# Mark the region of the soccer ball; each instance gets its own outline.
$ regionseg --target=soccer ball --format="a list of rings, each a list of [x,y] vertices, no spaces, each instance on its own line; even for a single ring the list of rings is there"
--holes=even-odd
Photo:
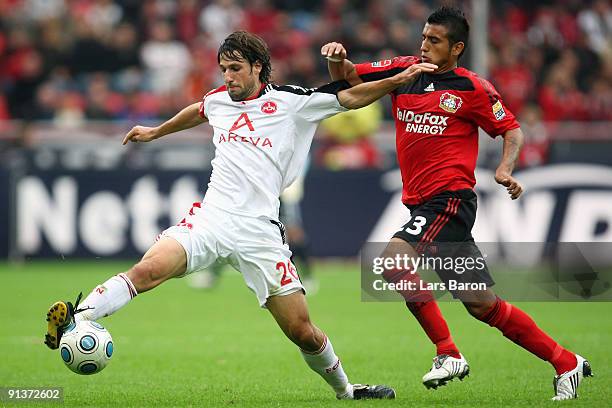
[[[81,321],[76,324],[72,323],[63,334],[61,340],[59,347],[62,360],[69,369],[77,374],[86,375],[94,374],[104,369],[108,363],[113,353],[113,342],[110,333],[101,325],[94,321]]]

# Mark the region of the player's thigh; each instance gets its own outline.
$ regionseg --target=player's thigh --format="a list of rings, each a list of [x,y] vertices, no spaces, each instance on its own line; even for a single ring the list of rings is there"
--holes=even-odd
[[[179,277],[208,268],[218,261],[223,261],[230,255],[233,237],[228,232],[232,227],[229,221],[230,214],[209,205],[202,204],[191,209],[180,223],[167,229],[160,234],[161,238],[167,237],[176,240],[183,248],[186,258],[186,264],[183,272],[173,276]]]
[[[191,209],[183,221],[177,225],[168,228],[160,234],[157,241],[145,254],[142,259],[130,272],[145,290],[151,289],[168,279],[185,275],[211,266],[219,257],[217,249],[219,242],[219,237],[226,228],[222,224],[223,217],[210,208],[206,208],[198,206]]]
[[[451,243],[452,247],[448,252],[449,257],[454,260],[455,269],[444,268],[437,270],[438,275],[443,281],[448,282],[451,280],[461,284],[460,286],[473,289],[450,290],[454,298],[461,300],[470,312],[479,313],[480,309],[487,309],[496,302],[496,297],[494,293],[490,288],[496,283],[491,275],[486,261],[486,257],[481,251],[473,239],[460,243]]]
[[[235,266],[241,273],[246,284],[256,295],[260,306],[265,307],[269,298],[276,296],[285,296],[297,292],[305,293],[297,269],[291,260],[290,252],[280,251],[276,248],[267,248],[263,247],[261,251],[245,253],[243,250],[238,256],[238,260]]]
[[[381,256],[383,259],[384,270],[382,276],[387,282],[398,283],[402,281],[410,282],[414,282],[417,288],[421,287],[420,281],[422,281],[421,275],[417,271],[415,265],[419,265],[419,255],[411,244],[402,239],[394,236],[387,245]],[[413,291],[406,290],[402,291],[405,295],[413,292],[414,296],[413,299],[420,299],[421,290],[417,289]],[[405,299],[409,299],[404,296]]]
[[[142,261],[147,261],[154,262],[157,264],[172,277],[177,276],[185,272],[187,264],[187,255],[183,246],[176,240],[170,237],[161,237],[143,256]]]
[[[184,273],[187,265],[187,257],[184,248],[179,242],[172,238],[166,237],[162,237],[145,253],[142,259],[126,273],[135,286],[138,292],[149,290],[166,280]]]
[[[383,273],[383,277],[387,280],[395,281],[394,276],[401,270],[405,272],[410,272],[410,268],[406,265],[414,265],[414,263],[409,260],[418,258],[418,255],[412,244],[401,238],[397,237],[392,237],[380,256],[384,261],[385,270]]]
[[[394,236],[389,242],[380,257],[387,258],[391,258],[396,259],[397,256],[404,257],[405,254],[409,257],[418,257],[418,254],[412,244],[402,238]]]
[[[242,230],[237,240],[236,250],[232,264],[236,269],[240,271],[247,285],[256,295],[261,306],[265,307],[268,297],[286,295],[299,291],[304,291],[297,269],[291,260],[291,252],[285,241],[283,229],[276,221],[272,222],[268,220],[254,219],[241,219]]]

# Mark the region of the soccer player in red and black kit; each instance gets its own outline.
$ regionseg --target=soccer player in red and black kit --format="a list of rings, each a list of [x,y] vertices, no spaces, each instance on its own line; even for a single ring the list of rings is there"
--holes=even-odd
[[[329,60],[328,67],[333,80],[346,79],[353,85],[391,76],[417,63],[424,62],[438,65],[434,73],[422,73],[414,82],[398,88],[391,93],[396,130],[396,148],[403,184],[402,202],[410,209],[410,219],[392,238],[383,256],[393,257],[397,254],[422,255],[430,243],[460,243],[472,256],[482,256],[471,235],[477,208],[474,173],[478,151],[478,127],[483,128],[491,137],[503,136],[503,155],[495,174],[495,181],[506,188],[511,199],[518,199],[522,192],[522,185],[511,175],[523,141],[523,135],[514,116],[504,105],[499,95],[491,84],[467,69],[458,66],[458,62],[468,43],[469,25],[462,11],[444,6],[429,16],[422,33],[421,56],[403,56],[371,63],[354,64],[346,58],[346,49],[339,43],[327,43],[320,52]],[[475,277],[487,285],[487,290],[455,293],[472,316],[500,330],[503,335],[538,357],[552,364],[557,374],[554,379],[555,400],[577,398],[577,388],[583,377],[592,375],[588,360],[565,349],[540,329],[528,314],[495,295],[490,286],[494,284],[486,267]],[[446,322],[430,291],[422,290],[400,291],[408,307],[438,350],[432,368],[422,379],[427,388],[436,388],[455,378],[463,379],[469,372],[469,366],[453,341]],[[420,279],[415,270],[386,270],[383,275],[388,282]],[[453,271],[437,271],[443,281],[448,281]]]

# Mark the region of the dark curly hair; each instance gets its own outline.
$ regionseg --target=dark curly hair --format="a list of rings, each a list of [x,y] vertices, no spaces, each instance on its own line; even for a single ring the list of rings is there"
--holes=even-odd
[[[262,68],[259,74],[259,78],[262,83],[269,83],[271,74],[271,61],[269,48],[262,38],[254,34],[244,31],[236,31],[228,36],[223,42],[219,48],[217,58],[219,63],[222,55],[229,59],[242,61],[246,60],[252,65],[257,62],[261,64]]]

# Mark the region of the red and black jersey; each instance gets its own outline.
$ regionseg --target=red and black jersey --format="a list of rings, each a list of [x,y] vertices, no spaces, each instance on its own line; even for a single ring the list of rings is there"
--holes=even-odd
[[[514,116],[504,105],[498,93],[490,83],[465,68],[456,68],[451,71],[440,74],[421,74],[413,83],[396,88],[391,94],[396,130],[396,148],[403,184],[402,201],[406,204],[420,204],[442,191],[452,191],[475,187],[474,173],[478,152],[478,127],[482,128],[493,138],[519,126]],[[416,57],[397,57],[393,59],[355,65],[357,73],[363,81],[373,81],[392,76],[421,61]]]

